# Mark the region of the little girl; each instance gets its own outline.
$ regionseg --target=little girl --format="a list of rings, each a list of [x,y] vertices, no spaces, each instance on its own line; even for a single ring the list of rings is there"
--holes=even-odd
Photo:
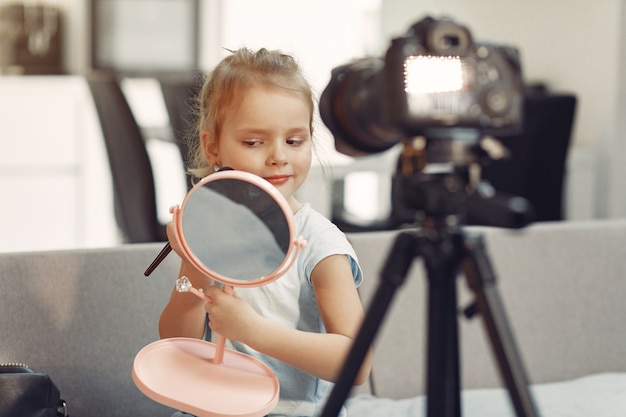
[[[256,174],[275,186],[287,200],[293,212],[297,235],[308,241],[296,262],[284,276],[269,284],[252,288],[237,288],[234,295],[228,295],[186,262],[182,262],[179,276],[187,275],[194,287],[201,289],[210,297],[210,302],[174,290],[160,317],[159,328],[161,338],[180,337],[202,338],[205,332],[205,317],[208,312],[210,329],[226,337],[234,349],[259,359],[272,368],[280,381],[280,399],[271,416],[315,416],[323,409],[333,381],[337,378],[363,318],[363,309],[356,289],[362,279],[362,273],[353,249],[342,232],[327,219],[306,204],[302,204],[293,196],[306,178],[311,164],[314,102],[311,89],[293,58],[278,51],[260,50],[256,52],[244,48],[235,51],[218,64],[206,80],[200,96],[199,137],[193,174],[200,179],[222,166]],[[354,383],[364,384],[370,372],[371,358],[368,354]],[[172,242],[172,223],[167,232]]]

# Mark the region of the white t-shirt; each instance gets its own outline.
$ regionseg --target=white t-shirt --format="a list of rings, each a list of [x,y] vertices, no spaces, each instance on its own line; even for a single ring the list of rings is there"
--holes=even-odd
[[[354,250],[343,233],[331,222],[306,204],[294,216],[296,234],[303,237],[307,242],[294,264],[285,275],[266,285],[250,288],[236,288],[236,293],[262,315],[285,326],[304,331],[321,333],[325,331],[310,279],[312,271],[318,262],[331,255],[346,254],[349,258],[355,283],[358,287],[362,281],[362,272]],[[268,415],[273,416],[315,416],[322,412],[333,384],[310,375],[268,356],[258,353],[242,343],[228,342],[228,347],[257,358],[269,366],[276,374],[280,383],[280,397],[277,407]],[[340,415],[345,415],[344,409]]]

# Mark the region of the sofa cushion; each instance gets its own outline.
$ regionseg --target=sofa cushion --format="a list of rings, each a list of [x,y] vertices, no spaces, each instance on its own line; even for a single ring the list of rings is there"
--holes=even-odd
[[[626,415],[626,373],[601,373],[587,376],[564,382],[539,384],[530,388],[540,415],[555,417],[616,417]],[[377,398],[370,395],[361,395],[347,400],[348,415],[363,417],[393,416],[398,417],[419,417],[426,416],[426,396],[420,396],[404,399]],[[512,407],[507,390],[498,388],[493,389],[463,390],[461,398],[461,409],[463,417],[515,417],[516,413]]]

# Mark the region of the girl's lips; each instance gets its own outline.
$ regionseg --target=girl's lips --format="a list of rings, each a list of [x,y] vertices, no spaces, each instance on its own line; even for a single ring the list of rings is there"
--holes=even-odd
[[[276,185],[280,185],[285,183],[289,180],[290,176],[288,175],[279,175],[281,176],[277,176],[265,177],[266,180],[272,184],[276,186]]]

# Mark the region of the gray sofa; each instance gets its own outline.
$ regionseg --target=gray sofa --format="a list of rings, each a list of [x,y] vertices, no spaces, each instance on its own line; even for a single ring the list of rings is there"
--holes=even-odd
[[[130,373],[134,357],[140,349],[158,338],[157,323],[159,312],[169,296],[178,268],[178,260],[172,255],[149,277],[142,276],[145,268],[160,249],[162,244],[141,244],[102,249],[0,254],[0,312],[0,362],[22,362],[51,375],[68,403],[72,417],[131,416],[170,416],[173,410],[149,400],[133,384]],[[498,289],[533,386],[532,390],[543,416],[623,416],[626,409],[626,220],[595,221],[536,224],[520,231],[485,228],[472,228],[484,234],[491,261],[498,276]],[[426,280],[418,259],[404,287],[399,291],[374,343],[375,361],[370,384],[355,390],[347,404],[352,416],[420,416],[424,411]],[[464,416],[512,415],[480,319],[460,319],[460,331]],[[396,232],[350,234],[367,278],[360,290],[366,306],[378,282],[378,274]],[[458,281],[461,308],[472,299],[461,276]]]

